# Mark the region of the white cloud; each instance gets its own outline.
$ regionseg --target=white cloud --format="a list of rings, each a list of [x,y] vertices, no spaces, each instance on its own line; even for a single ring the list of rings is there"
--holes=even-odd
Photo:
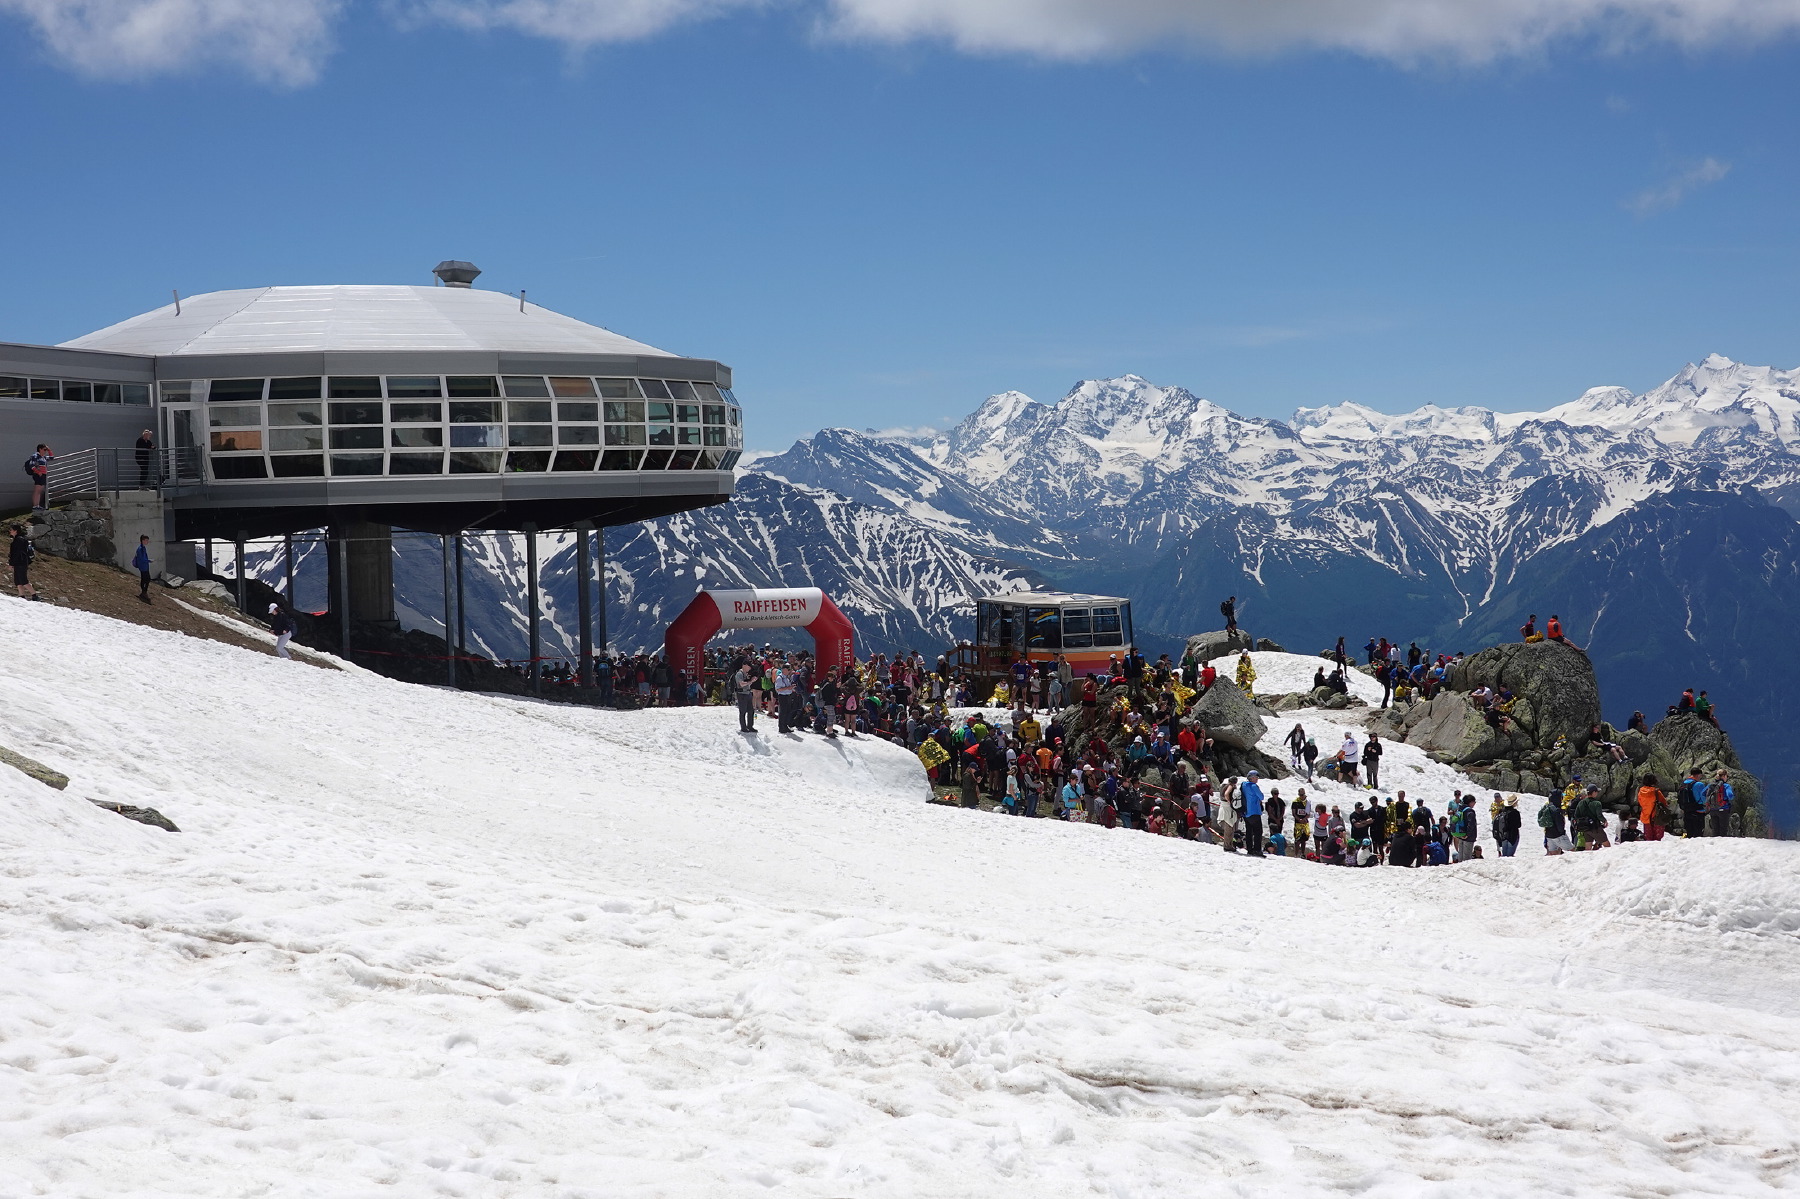
[[[0,0],[0,14],[11,12],[31,24],[53,55],[82,73],[96,77],[139,77],[221,65],[262,80],[292,87],[312,82],[330,51],[332,26],[344,0]]]
[[[1588,38],[1617,50],[1652,41],[1688,47],[1752,43],[1800,31],[1800,0],[381,0],[381,7],[405,25],[429,21],[472,29],[505,29],[579,46],[646,38],[674,26],[745,9],[780,8],[812,16],[829,36],[882,42],[938,41],[966,52],[1083,60],[1163,47],[1228,56],[1335,50],[1406,64],[1432,60],[1477,63],[1539,51],[1563,39]],[[54,54],[85,73],[140,75],[224,62],[260,78],[291,85],[311,81],[329,52],[333,22],[348,0],[0,0],[0,13],[13,12],[34,26]]]
[[[1681,170],[1660,184],[1643,190],[1625,201],[1625,207],[1640,216],[1646,216],[1678,206],[1691,192],[1722,180],[1731,171],[1731,164],[1709,156]]]
[[[845,34],[885,40],[942,39],[966,51],[1023,53],[1056,58],[1087,58],[1173,44],[1203,52],[1257,55],[1299,50],[1337,50],[1401,62],[1446,58],[1474,63],[1536,51],[1563,37],[1591,36],[1620,47],[1652,39],[1692,47],[1725,40],[1759,39],[1800,30],[1800,0],[831,0],[832,27]]]

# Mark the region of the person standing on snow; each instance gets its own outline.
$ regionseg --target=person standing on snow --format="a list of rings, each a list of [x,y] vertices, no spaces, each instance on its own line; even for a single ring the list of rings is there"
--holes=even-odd
[[[1361,752],[1361,758],[1367,785],[1372,790],[1379,788],[1378,777],[1380,760],[1384,751],[1377,735],[1372,732]]]
[[[9,564],[12,569],[15,586],[20,597],[27,600],[38,601],[42,599],[29,580],[29,570],[35,558],[35,549],[25,531],[25,525],[12,526],[9,548]]]
[[[1705,785],[1698,767],[1692,767],[1678,788],[1678,802],[1683,821],[1683,832],[1685,837],[1694,838],[1705,836],[1706,799]]]
[[[1307,738],[1302,725],[1297,723],[1287,736],[1285,742],[1290,752],[1290,767],[1298,772],[1301,766],[1301,757]]]
[[[1225,852],[1236,853],[1235,838],[1238,825],[1238,811],[1241,800],[1238,793],[1238,785],[1236,779],[1227,779],[1215,795],[1214,827]]]
[[[748,661],[744,661],[733,677],[733,682],[741,732],[753,732],[755,727],[755,691],[756,675]],[[828,682],[828,686],[835,692],[835,683]],[[829,724],[833,714],[828,712],[826,718]]]
[[[1711,835],[1715,837],[1729,836],[1729,823],[1735,797],[1735,793],[1726,770],[1722,769],[1717,772],[1715,780],[1706,790],[1706,806],[1711,822]]]
[[[1263,845],[1263,814],[1264,796],[1260,786],[1258,771],[1250,770],[1238,791],[1242,806],[1245,847],[1248,856],[1260,858],[1264,856]]]
[[[293,620],[278,603],[270,603],[269,608],[269,627],[276,636],[275,652],[277,657],[286,660],[292,660],[287,647],[295,628]]]
[[[1506,800],[1494,823],[1500,856],[1505,857],[1512,857],[1516,854],[1522,827],[1522,817],[1518,810],[1518,796],[1510,795]]]
[[[1314,739],[1308,736],[1301,751],[1301,757],[1307,781],[1311,782],[1313,778],[1315,765],[1319,751]]]

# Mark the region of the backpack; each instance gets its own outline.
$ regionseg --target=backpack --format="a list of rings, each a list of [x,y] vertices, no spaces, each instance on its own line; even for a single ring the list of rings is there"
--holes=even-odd
[[[1229,601],[1222,601],[1219,609],[1222,615],[1230,616],[1232,613],[1232,606]]]
[[[38,476],[34,466],[36,455],[34,454],[26,460],[23,465],[24,472],[35,482]]]

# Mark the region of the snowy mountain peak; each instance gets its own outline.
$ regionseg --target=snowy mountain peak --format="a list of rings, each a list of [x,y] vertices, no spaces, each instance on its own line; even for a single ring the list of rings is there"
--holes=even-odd
[[[1736,436],[1771,437],[1788,444],[1800,442],[1800,372],[1743,364],[1716,353],[1688,366],[1663,384],[1638,397],[1622,387],[1594,388],[1570,403],[1552,409],[1541,416],[1573,425],[1598,425],[1624,435],[1643,428],[1667,444],[1688,446],[1704,436],[1714,440]]]
[[[1327,439],[1359,441],[1403,437],[1443,436],[1461,440],[1490,441],[1499,429],[1496,414],[1484,408],[1468,406],[1447,409],[1429,404],[1406,414],[1390,415],[1350,401],[1326,407],[1297,409],[1290,423],[1307,441]]]

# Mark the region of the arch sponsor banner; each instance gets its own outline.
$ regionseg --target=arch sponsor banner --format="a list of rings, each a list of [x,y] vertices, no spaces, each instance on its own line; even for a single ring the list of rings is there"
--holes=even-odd
[[[806,627],[823,612],[823,592],[818,588],[720,590],[707,592],[718,608],[721,629]]]

